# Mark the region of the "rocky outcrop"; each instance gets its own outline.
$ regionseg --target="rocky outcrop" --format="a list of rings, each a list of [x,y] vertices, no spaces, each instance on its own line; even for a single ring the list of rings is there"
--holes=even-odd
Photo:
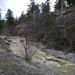
[[[38,64],[36,63],[43,64],[49,68],[52,74],[50,75],[54,74],[52,75],[74,75],[75,73],[75,64],[74,64],[70,62],[66,59],[62,57],[63,58],[59,57],[56,57],[52,55],[48,55],[40,51],[38,51],[33,55],[32,60],[32,62]]]
[[[42,49],[35,46],[34,46],[31,48],[35,50],[36,51],[32,54],[34,55],[31,55],[30,60],[30,62],[26,61],[24,56],[24,52],[23,48],[24,49],[23,45],[20,41],[21,38],[19,37],[8,37],[8,38],[4,40],[4,38],[1,38],[2,41],[0,41],[0,46],[1,44],[0,49],[0,69],[2,74],[5,75],[75,75],[75,64],[70,61],[68,61],[70,60],[65,58],[69,56],[69,55],[64,53],[65,52],[60,51],[56,51],[56,50],[51,51],[48,49],[40,50]],[[4,41],[6,41],[10,44],[8,44]],[[8,40],[11,40],[9,43]],[[70,55],[71,56],[72,58],[72,55]]]
[[[49,70],[47,71],[47,69],[44,69],[43,71],[42,70],[43,68],[40,69],[36,66],[34,64],[28,63],[27,61],[25,61],[25,59],[22,57],[17,55],[17,54],[14,53],[15,52],[9,51],[9,47],[10,45],[8,46],[8,44],[7,45],[5,41],[3,41],[2,37],[0,41],[1,43],[0,43],[1,46],[0,46],[0,70],[1,70],[1,72],[0,75],[2,74],[2,75],[46,75],[47,72],[51,72]],[[4,42],[2,43],[2,42]],[[7,46],[5,47],[5,46]],[[6,48],[7,47],[7,48]],[[46,71],[47,71],[47,72]]]
[[[58,58],[65,59],[73,63],[75,63],[75,53],[69,53],[61,51],[50,49],[42,49],[42,51],[49,55],[50,55],[54,56]]]

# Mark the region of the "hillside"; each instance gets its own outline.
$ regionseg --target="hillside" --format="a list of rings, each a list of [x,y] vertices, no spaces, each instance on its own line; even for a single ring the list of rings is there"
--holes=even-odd
[[[12,10],[10,9],[8,9],[4,19],[2,19],[2,14],[0,9],[0,75],[75,75],[75,1],[73,0],[60,0],[56,1],[55,6],[55,11],[53,12],[51,12],[50,7],[51,9],[50,1],[48,0],[40,4],[37,4],[34,0],[30,0],[30,2],[28,6],[27,11],[26,13],[22,12],[20,16],[15,18]],[[19,11],[18,12],[19,14]]]
[[[59,14],[58,16],[57,13],[58,12],[54,12],[50,13],[49,18],[50,19],[48,19],[44,17],[43,19],[39,19],[42,17],[39,17],[37,21],[33,20],[30,18],[28,19],[30,20],[24,21],[23,19],[23,22],[19,23],[15,28],[14,35],[22,36],[30,38],[30,40],[37,41],[35,42],[40,42],[46,45],[47,48],[53,48],[57,50],[69,51],[70,52],[75,52],[74,45],[74,39],[75,35],[74,37],[75,31],[75,25],[74,27],[75,21],[75,15],[74,17],[75,13],[75,9],[74,11],[75,8],[73,7],[69,8],[68,8],[64,10],[65,12],[64,11],[62,19]],[[47,19],[47,23],[46,21]]]

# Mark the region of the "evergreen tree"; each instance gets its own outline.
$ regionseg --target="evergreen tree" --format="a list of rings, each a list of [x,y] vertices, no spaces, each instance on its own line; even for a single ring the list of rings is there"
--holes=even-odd
[[[4,25],[4,20],[2,20],[1,9],[0,10],[0,33],[3,29]]]
[[[3,30],[4,26],[4,20],[0,20],[0,32]]]
[[[35,17],[39,15],[40,12],[38,4],[36,4],[34,0],[30,0],[31,2],[29,6],[29,9],[27,13],[27,16],[33,20],[34,18],[35,20]]]
[[[14,22],[16,26],[19,22],[19,20],[17,16],[16,17],[14,21]]]
[[[14,21],[13,12],[9,9],[8,8],[6,15],[5,19],[6,17],[6,23],[8,27],[9,28],[10,28],[14,25]]]
[[[68,2],[69,6],[74,6],[75,4],[75,0],[65,0]]]
[[[61,10],[62,6],[63,3],[63,7],[66,8],[66,2],[65,4],[66,0],[56,0],[55,10],[56,9],[57,9]]]
[[[21,16],[19,18],[19,22],[24,22],[25,20],[25,16],[24,11],[22,11]]]
[[[49,0],[48,0],[44,3],[42,3],[42,8],[41,6],[42,10],[42,14],[45,15],[49,14],[50,10]]]
[[[41,18],[41,23],[43,24],[40,24],[47,27],[49,24],[49,18],[50,14],[49,16],[50,12],[50,9],[49,0],[45,1],[47,2],[41,4],[41,11],[42,9]]]
[[[61,9],[62,3],[63,3],[63,7],[67,7],[68,4],[70,6],[74,6],[75,4],[75,0],[56,0],[55,10],[56,9]],[[66,3],[67,1],[67,4]]]
[[[0,11],[0,21],[2,16],[1,15],[1,8]]]

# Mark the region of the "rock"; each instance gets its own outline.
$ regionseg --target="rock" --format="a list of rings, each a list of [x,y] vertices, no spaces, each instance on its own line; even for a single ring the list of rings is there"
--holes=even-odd
[[[3,71],[4,70],[0,70],[0,75],[5,75]]]
[[[23,45],[20,41],[20,37],[10,37],[11,41],[11,43],[9,47],[10,50],[15,54],[22,57],[25,57],[25,51]]]
[[[57,63],[59,62],[52,61],[48,61],[44,63],[47,65],[49,66],[47,67],[54,65],[52,66],[57,66],[58,68],[61,67],[61,64]]]
[[[68,53],[67,55],[66,53],[66,58],[73,63],[75,63],[75,53]]]
[[[60,51],[48,49],[43,49],[42,51],[48,54],[49,55],[56,56],[54,57],[65,59],[73,63],[75,63],[75,53],[67,53]]]
[[[38,68],[43,68],[45,66],[49,68],[51,75],[64,75],[62,74],[66,75],[70,75],[75,74],[75,65],[72,63],[63,58],[64,59],[59,58],[55,56],[53,56],[49,54],[48,55],[40,51],[38,51],[33,55],[32,59],[32,63],[35,64],[36,64],[36,66],[40,67]],[[58,54],[59,54],[59,53],[58,52]],[[43,58],[45,59],[42,59]],[[37,63],[38,63],[38,64],[37,65]],[[42,65],[44,66],[41,66]]]
[[[49,49],[43,49],[41,50],[49,55],[52,55],[56,57],[65,58],[65,52],[55,50]]]
[[[67,61],[70,59],[74,59],[74,54],[65,54],[65,53],[61,51],[51,50],[49,49],[45,50],[47,49],[40,51],[42,50],[36,47],[32,47],[36,49],[35,53],[29,58],[31,58],[30,62],[26,61],[24,57],[24,54],[23,47],[20,41],[20,37],[11,37],[10,39],[12,44],[9,45],[10,47],[11,48],[7,47],[7,49],[13,50],[12,51],[14,52],[7,52],[6,50],[6,47],[5,47],[7,44],[6,45],[4,41],[0,41],[0,46],[1,44],[0,49],[0,66],[1,72],[2,74],[0,74],[1,75],[4,74],[3,75],[7,74],[5,75],[75,75],[75,64],[70,62],[71,61]],[[69,58],[68,59],[68,60],[65,59]]]

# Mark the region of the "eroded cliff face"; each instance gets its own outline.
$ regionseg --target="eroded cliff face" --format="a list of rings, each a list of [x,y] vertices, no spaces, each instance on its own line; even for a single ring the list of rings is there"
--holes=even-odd
[[[43,45],[42,47],[41,43],[40,46],[37,46],[37,43],[35,44],[30,43],[29,48],[28,46],[28,50],[31,49],[30,52],[33,51],[30,56],[29,59],[30,57],[30,62],[26,61],[25,58],[25,49],[22,42],[20,41],[23,40],[24,40],[24,38],[18,37],[17,36],[13,37],[7,37],[1,36],[0,43],[0,68],[1,72],[5,75],[75,75],[75,59],[74,61],[75,57],[74,59],[75,54],[73,53],[67,53],[60,51],[58,51],[50,49],[45,49]]]

